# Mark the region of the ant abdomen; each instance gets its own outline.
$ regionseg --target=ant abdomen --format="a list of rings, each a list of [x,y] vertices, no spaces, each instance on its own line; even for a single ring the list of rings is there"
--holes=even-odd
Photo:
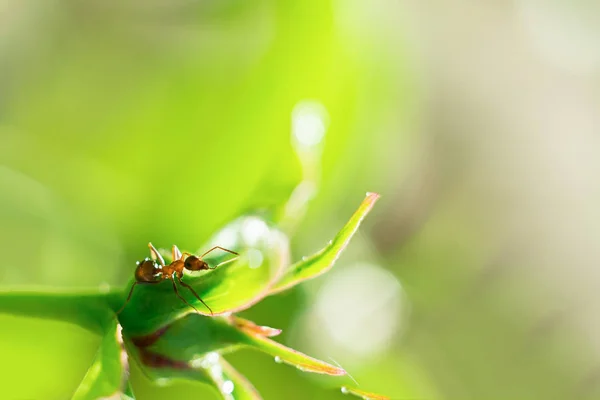
[[[141,282],[152,282],[157,281],[161,279],[161,266],[152,260],[146,258],[146,259],[138,263],[135,273],[135,277],[136,281]]]

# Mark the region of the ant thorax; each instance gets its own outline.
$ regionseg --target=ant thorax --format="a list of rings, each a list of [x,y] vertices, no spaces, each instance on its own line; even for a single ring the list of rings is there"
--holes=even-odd
[[[174,260],[174,261],[169,264],[170,265],[165,265],[162,269],[162,274],[164,278],[168,279],[172,277],[173,273],[177,273],[178,277],[179,276],[183,273],[184,262],[181,260]]]

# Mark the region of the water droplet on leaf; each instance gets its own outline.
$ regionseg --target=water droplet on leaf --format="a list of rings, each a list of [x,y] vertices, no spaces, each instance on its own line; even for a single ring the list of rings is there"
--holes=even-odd
[[[166,378],[157,378],[155,382],[158,386],[166,386],[168,384],[169,380]]]
[[[222,393],[225,394],[230,394],[233,392],[234,388],[234,384],[232,381],[228,380],[224,382],[221,388]]]

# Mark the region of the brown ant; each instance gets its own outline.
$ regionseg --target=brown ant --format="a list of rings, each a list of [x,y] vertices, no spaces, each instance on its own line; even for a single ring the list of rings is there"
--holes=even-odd
[[[130,300],[136,285],[141,284],[154,284],[159,283],[165,280],[171,280],[176,295],[189,306],[199,313],[197,309],[186,301],[180,294],[177,287],[175,279],[182,285],[189,289],[193,294],[210,312],[213,315],[211,308],[201,299],[191,286],[182,281],[183,273],[183,268],[192,271],[215,269],[224,264],[234,261],[237,257],[225,261],[211,268],[203,259],[204,256],[217,249],[231,253],[238,256],[238,253],[219,246],[214,246],[199,257],[187,252],[182,253],[175,244],[172,248],[172,262],[167,265],[161,255],[153,245],[149,242],[148,246],[151,253],[152,259],[145,258],[143,261],[137,262],[137,267],[135,271],[135,276],[136,282],[133,283],[126,301],[117,314],[121,313]],[[155,261],[158,260],[160,264]]]

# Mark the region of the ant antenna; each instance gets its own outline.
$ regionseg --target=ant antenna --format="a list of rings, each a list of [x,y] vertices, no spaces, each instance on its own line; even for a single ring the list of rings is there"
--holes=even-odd
[[[215,246],[213,247],[204,253],[199,257],[201,259],[208,254],[213,251],[217,249],[224,250],[222,251],[228,252],[235,255],[239,255],[238,253],[228,249],[224,248],[220,246]]]

